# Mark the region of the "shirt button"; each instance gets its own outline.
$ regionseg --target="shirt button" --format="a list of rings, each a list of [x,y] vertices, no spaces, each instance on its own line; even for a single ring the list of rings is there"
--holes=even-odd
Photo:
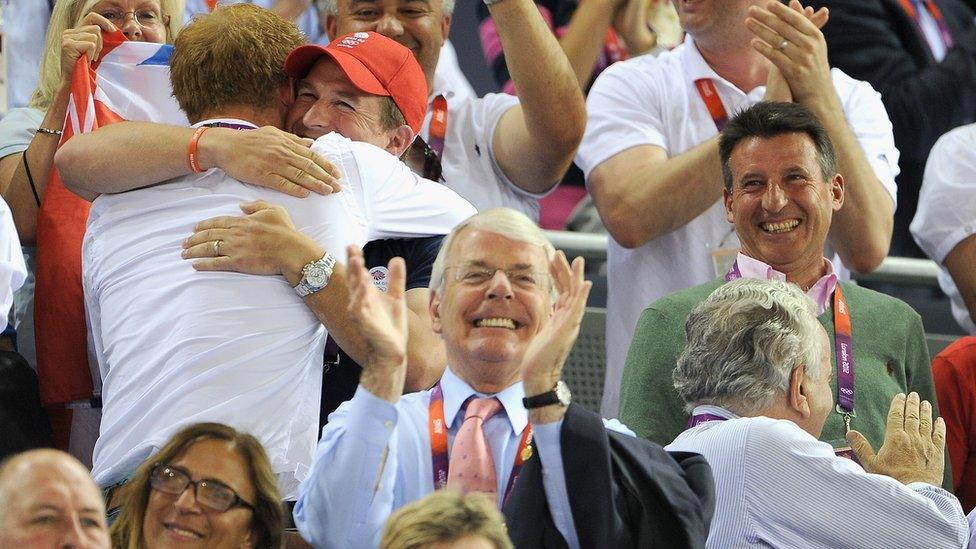
[[[389,420],[385,420],[383,424],[387,429],[392,430],[393,426],[393,422]]]

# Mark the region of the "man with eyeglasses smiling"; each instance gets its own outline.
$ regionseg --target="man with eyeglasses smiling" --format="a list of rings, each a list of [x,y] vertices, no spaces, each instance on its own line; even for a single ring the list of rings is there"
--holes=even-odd
[[[486,492],[503,511],[515,547],[594,547],[703,546],[711,513],[711,476],[707,464],[696,454],[670,455],[654,444],[636,438],[618,423],[605,425],[597,415],[571,403],[570,391],[560,379],[563,366],[577,335],[591,284],[583,279],[583,258],[569,263],[527,216],[505,207],[476,214],[449,233],[434,263],[429,306],[434,328],[446,345],[448,368],[432,390],[402,395],[406,364],[406,340],[403,261],[395,258],[390,264],[390,285],[382,294],[369,282],[361,252],[349,248],[348,284],[352,293],[350,315],[371,346],[356,395],[337,410],[324,429],[311,474],[303,484],[293,515],[303,537],[317,547],[377,547],[384,522],[392,511],[442,488],[464,492]]]

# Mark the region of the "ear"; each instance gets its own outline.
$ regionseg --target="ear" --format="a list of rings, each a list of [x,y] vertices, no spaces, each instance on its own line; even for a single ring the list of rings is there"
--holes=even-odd
[[[283,104],[289,107],[293,104],[295,97],[295,80],[290,78],[289,77],[288,81],[279,88],[279,92],[280,98]]]
[[[836,174],[830,182],[829,180],[832,204],[832,209],[835,213],[840,210],[844,202],[845,194],[845,182],[843,178],[840,174]]]
[[[723,199],[725,207],[727,221],[730,223],[734,223],[734,219],[732,211],[732,195],[729,190],[723,188]]]
[[[788,401],[789,407],[802,417],[806,418],[810,416],[811,412],[807,395],[809,391],[807,383],[808,379],[805,372],[805,366],[801,365],[794,368],[790,374],[788,392]]]
[[[325,17],[325,27],[327,34],[330,38],[334,38],[339,36],[337,30],[338,23],[337,18],[335,14],[327,14]]]
[[[406,125],[402,125],[397,128],[389,132],[389,141],[385,149],[396,157],[402,156],[409,148],[416,136],[410,126]]]
[[[441,25],[442,25],[442,36],[445,41],[448,39],[451,25],[452,21],[452,14],[445,14],[443,17]]]
[[[431,320],[431,325],[434,333],[442,334],[442,325],[440,321],[439,310],[441,302],[438,290],[431,289],[429,303],[429,312]]]

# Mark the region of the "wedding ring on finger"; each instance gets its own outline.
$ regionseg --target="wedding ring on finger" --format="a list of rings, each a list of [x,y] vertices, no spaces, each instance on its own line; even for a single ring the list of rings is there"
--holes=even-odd
[[[216,240],[212,242],[213,253],[214,257],[216,257],[220,256],[220,245],[221,241],[220,240]]]
[[[783,52],[785,51],[785,49],[790,42],[786,39],[784,38],[777,48],[778,51]]]

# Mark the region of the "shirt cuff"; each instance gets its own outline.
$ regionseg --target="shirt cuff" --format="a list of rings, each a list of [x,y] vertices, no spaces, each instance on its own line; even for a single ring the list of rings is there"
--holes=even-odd
[[[398,412],[396,406],[385,400],[372,394],[360,384],[349,404],[349,415],[346,431],[354,433],[362,440],[370,444],[386,445],[393,430],[396,426],[398,418]]]

